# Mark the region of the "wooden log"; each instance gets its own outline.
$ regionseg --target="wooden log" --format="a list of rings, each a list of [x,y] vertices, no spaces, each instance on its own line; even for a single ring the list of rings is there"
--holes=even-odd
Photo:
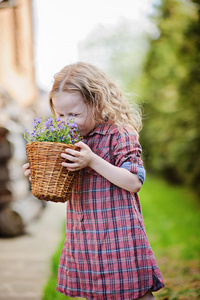
[[[10,142],[5,139],[1,140],[0,141],[0,162],[4,162],[9,159],[11,158],[12,154],[12,148]]]
[[[13,198],[11,192],[10,194],[8,193],[6,194],[0,195],[0,211],[4,209],[5,209],[6,205],[7,206],[12,202]]]
[[[12,201],[13,199],[12,192],[4,185],[0,185],[0,210],[5,209],[5,207],[9,205]]]
[[[44,206],[42,202],[45,202],[46,205],[46,201],[41,201],[34,197],[30,194],[30,195],[23,199],[17,201],[13,201],[11,204],[12,209],[18,213],[21,217],[23,221],[24,224],[27,225],[35,219],[36,219],[41,216],[42,212],[43,212]]]
[[[1,164],[0,162],[0,185],[2,185],[6,183],[8,180],[9,182],[9,172],[6,164]]]
[[[9,130],[4,127],[0,127],[0,140],[3,138],[5,138],[9,131],[7,131]]]
[[[0,184],[0,196],[3,195],[7,195],[7,194],[11,195],[11,191],[7,186],[7,182],[3,182],[5,183]]]
[[[21,216],[15,211],[8,207],[3,210],[0,211],[0,236],[3,237],[15,237],[20,235],[24,233],[24,225]]]
[[[6,135],[7,135],[9,131],[5,128],[4,127],[0,127],[0,162],[4,162],[10,158],[11,158],[12,154],[12,148],[11,143],[7,140]]]

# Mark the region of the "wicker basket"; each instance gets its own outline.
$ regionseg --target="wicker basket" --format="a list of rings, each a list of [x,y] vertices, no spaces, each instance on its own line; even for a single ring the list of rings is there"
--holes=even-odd
[[[26,152],[30,166],[31,172],[31,186],[32,194],[37,198],[41,200],[51,201],[56,202],[66,202],[69,198],[75,180],[78,174],[78,171],[72,172],[67,170],[67,168],[62,166],[63,158],[61,157],[61,153],[65,152],[65,149],[68,148],[79,150],[79,148],[71,144],[67,144],[55,142],[31,142],[26,145]]]

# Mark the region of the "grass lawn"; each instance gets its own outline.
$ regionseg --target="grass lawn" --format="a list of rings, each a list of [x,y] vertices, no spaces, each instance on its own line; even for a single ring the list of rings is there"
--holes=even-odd
[[[193,192],[183,187],[169,185],[163,180],[149,176],[147,176],[147,179],[139,194],[141,202],[147,235],[164,278],[166,287],[155,294],[156,299],[165,300],[187,300],[200,299],[200,203]],[[65,296],[55,291],[59,258],[63,243],[62,241],[52,259],[52,275],[44,288],[44,295],[42,300],[51,300],[74,299]]]

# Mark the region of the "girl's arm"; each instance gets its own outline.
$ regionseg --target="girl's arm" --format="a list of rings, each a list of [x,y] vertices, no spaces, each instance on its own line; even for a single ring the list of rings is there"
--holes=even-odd
[[[68,168],[69,171],[76,171],[88,166],[90,167],[105,178],[114,184],[130,192],[134,192],[134,193],[138,192],[141,188],[142,184],[140,180],[137,175],[130,172],[124,168],[117,167],[111,164],[94,153],[87,145],[82,142],[80,142],[75,145],[81,148],[80,152],[70,149],[65,150],[66,153],[62,153],[61,156],[66,159],[71,161],[72,163],[63,162],[62,165]]]
[[[126,169],[124,168],[117,167],[111,164],[97,155],[93,153],[95,155],[94,156],[90,165],[91,168],[93,169],[108,180],[114,184],[130,192],[134,192],[134,193],[138,192],[141,188],[142,184],[140,180],[137,175],[132,173]]]

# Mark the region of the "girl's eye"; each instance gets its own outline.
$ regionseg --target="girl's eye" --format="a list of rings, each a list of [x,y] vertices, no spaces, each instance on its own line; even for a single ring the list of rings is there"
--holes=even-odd
[[[81,114],[69,114],[70,117],[75,117]]]

